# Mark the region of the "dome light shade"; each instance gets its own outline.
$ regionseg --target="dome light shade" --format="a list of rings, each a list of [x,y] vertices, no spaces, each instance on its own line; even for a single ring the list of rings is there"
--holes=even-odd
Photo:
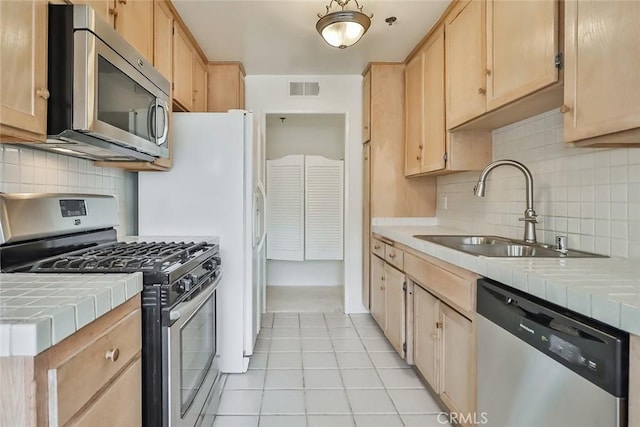
[[[327,12],[325,15],[318,14],[319,19],[316,25],[316,29],[327,43],[332,46],[342,49],[351,46],[360,40],[369,28],[371,23],[370,19],[373,15],[368,16],[362,13],[362,7],[358,4],[357,0],[352,0],[355,2],[357,10],[345,10],[345,7],[351,0],[331,0],[330,4],[326,6]],[[342,9],[331,13],[330,9],[334,2]]]

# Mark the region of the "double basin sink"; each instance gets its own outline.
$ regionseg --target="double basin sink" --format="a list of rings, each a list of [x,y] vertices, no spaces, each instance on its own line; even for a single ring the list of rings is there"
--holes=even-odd
[[[470,236],[448,235],[414,235],[413,237],[450,248],[474,255],[489,257],[524,257],[547,258],[604,258],[605,256],[591,253],[573,250],[562,251],[556,250],[553,246],[537,243],[527,243],[523,241],[494,236]]]

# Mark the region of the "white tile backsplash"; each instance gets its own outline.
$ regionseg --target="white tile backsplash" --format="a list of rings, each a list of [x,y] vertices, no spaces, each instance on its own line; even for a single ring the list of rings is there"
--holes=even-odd
[[[532,172],[534,179],[534,207],[540,217],[537,226],[538,240],[553,245],[556,235],[569,235],[569,247],[618,257],[640,259],[640,148],[572,148],[562,142],[562,116],[559,110],[553,110],[493,131],[493,159],[512,159],[524,163]],[[438,197],[437,216],[439,226],[460,228],[486,234],[495,234],[522,239],[524,227],[518,220],[525,208],[525,179],[516,168],[501,167],[491,172],[487,180],[486,198],[473,197],[473,188],[480,172],[469,172],[438,177],[437,184]],[[445,196],[448,201],[446,211],[442,202]]]
[[[135,214],[137,201],[137,178],[135,173],[127,172],[120,169],[97,167],[91,161],[22,147],[0,144],[0,192],[10,193],[25,192],[47,192],[109,194],[116,197],[118,204],[120,226],[118,228],[119,235],[135,234],[136,222]]]

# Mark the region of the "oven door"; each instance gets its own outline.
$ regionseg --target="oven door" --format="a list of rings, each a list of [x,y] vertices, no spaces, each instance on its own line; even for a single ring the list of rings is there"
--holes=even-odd
[[[174,322],[167,328],[168,340],[168,386],[167,401],[163,403],[164,410],[168,412],[165,417],[165,426],[178,427],[194,427],[204,409],[204,405],[213,386],[218,381],[219,373],[216,355],[217,350],[216,317],[216,289],[221,277],[218,276],[215,281],[191,300],[180,304],[171,311],[170,318]]]

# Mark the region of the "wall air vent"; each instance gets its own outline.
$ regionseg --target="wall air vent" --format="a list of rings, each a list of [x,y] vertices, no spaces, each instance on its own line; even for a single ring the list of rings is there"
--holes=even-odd
[[[318,96],[320,90],[319,86],[319,82],[290,82],[289,87],[289,96],[307,96],[305,97],[314,96]]]

